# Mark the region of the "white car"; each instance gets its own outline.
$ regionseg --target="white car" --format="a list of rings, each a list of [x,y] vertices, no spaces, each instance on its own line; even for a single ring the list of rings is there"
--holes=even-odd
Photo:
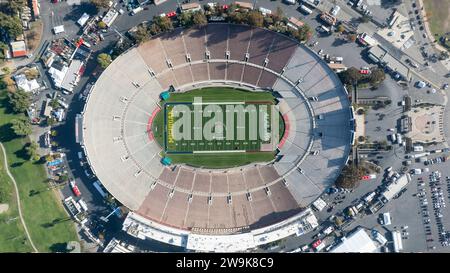
[[[340,6],[336,5],[336,7],[335,5],[331,11],[331,13],[333,16],[337,16],[337,14],[338,14],[340,10]]]

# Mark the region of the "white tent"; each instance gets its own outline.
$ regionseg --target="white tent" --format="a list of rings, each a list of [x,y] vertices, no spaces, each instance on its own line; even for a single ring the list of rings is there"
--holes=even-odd
[[[54,33],[57,34],[64,32],[64,25],[58,25],[60,26],[55,26],[53,29]]]
[[[86,23],[88,20],[90,16],[87,14],[85,12],[77,22],[82,28]]]
[[[377,247],[374,242],[369,236],[364,229],[361,228],[346,238],[343,238],[341,243],[330,252],[337,253],[349,253],[353,252],[360,253],[372,253],[376,251]]]

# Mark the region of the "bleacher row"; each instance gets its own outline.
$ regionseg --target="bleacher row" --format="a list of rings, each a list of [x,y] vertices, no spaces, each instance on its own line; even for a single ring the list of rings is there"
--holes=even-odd
[[[203,28],[186,30],[178,29],[171,33],[164,34],[130,50],[116,59],[102,74],[89,98],[84,111],[84,127],[85,150],[92,168],[99,179],[112,195],[129,208],[150,219],[166,225],[184,229],[197,228],[225,230],[243,226],[260,227],[286,219],[314,200],[327,187],[334,182],[349,153],[349,103],[338,79],[315,54],[282,35],[265,30],[241,25],[210,24]],[[282,113],[289,117],[290,128],[286,142],[280,150],[280,159],[273,164],[227,171],[197,170],[180,166],[174,169],[161,166],[159,153],[161,149],[155,141],[148,137],[148,123],[152,113],[158,106],[159,94],[172,85],[176,88],[214,80],[248,84],[276,90],[283,98],[279,100]],[[317,96],[319,101],[309,102],[299,91],[308,96]],[[323,119],[312,122],[312,115],[322,115]],[[320,154],[310,155],[312,150],[318,150]]]
[[[239,25],[219,24],[210,24],[203,28],[185,30],[179,29],[173,32],[164,34],[147,42],[137,49],[150,70],[154,72],[163,89],[167,89],[171,84],[176,88],[191,83],[212,80],[225,80],[237,82],[243,82],[255,86],[264,87],[272,87],[277,78],[276,74],[271,73],[261,68],[266,64],[266,68],[278,73],[282,72],[283,68],[297,48],[297,44],[284,36],[266,30]],[[250,64],[261,66],[256,67]]]

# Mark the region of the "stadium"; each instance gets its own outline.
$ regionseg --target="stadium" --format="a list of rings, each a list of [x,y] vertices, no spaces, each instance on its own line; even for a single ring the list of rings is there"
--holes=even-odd
[[[353,115],[346,91],[336,75],[313,51],[283,35],[264,29],[249,26],[217,23],[198,28],[179,29],[157,36],[119,56],[100,76],[87,100],[83,113],[83,147],[92,170],[105,188],[130,211],[123,225],[123,230],[141,239],[149,238],[195,251],[243,251],[294,234],[301,235],[318,225],[308,206],[333,184],[348,159],[353,139]],[[272,127],[279,125],[279,133],[271,135],[269,139],[248,139],[250,129],[245,129],[241,140],[232,142],[222,138],[230,130],[250,126],[246,123],[236,124],[219,131],[217,126],[211,132],[222,131],[219,138],[185,141],[172,139],[177,121],[175,107],[181,103],[187,117],[196,106],[195,97],[201,97],[205,106],[199,105],[204,115],[208,108],[226,112],[228,105],[252,105],[259,113],[264,106],[277,107],[278,115],[273,110],[259,118]],[[194,125],[183,133],[195,136],[198,126]]]

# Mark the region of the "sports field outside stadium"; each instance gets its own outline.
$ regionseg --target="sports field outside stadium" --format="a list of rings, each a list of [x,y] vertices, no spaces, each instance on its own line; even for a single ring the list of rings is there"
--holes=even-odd
[[[211,168],[225,168],[239,166],[257,162],[265,162],[270,161],[274,158],[276,146],[284,131],[284,123],[274,105],[276,101],[271,92],[252,92],[244,90],[225,87],[212,87],[192,90],[182,93],[172,93],[168,99],[161,102],[161,110],[154,119],[152,126],[152,133],[163,149],[165,155],[171,158],[173,163],[184,163],[191,166]],[[187,117],[188,125],[179,119]],[[238,111],[244,109],[245,113],[240,117]],[[181,129],[184,135],[175,137]],[[262,132],[271,131],[270,137]],[[206,136],[209,131],[213,132],[211,136]],[[214,120],[219,115],[221,121]],[[216,128],[210,124],[220,124]],[[196,111],[200,116],[195,116]]]

